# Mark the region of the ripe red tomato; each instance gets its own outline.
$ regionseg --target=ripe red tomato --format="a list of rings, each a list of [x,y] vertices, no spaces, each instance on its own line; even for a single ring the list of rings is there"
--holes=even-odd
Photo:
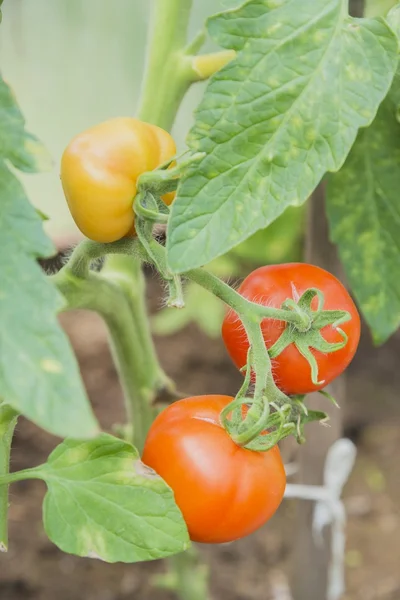
[[[256,452],[237,446],[220,423],[219,416],[222,409],[234,398],[217,395],[209,395],[189,398],[175,402],[161,413],[152,424],[145,445],[142,460],[159,474],[174,491],[176,501],[182,513],[193,541],[207,543],[220,543],[232,541],[250,534],[263,525],[276,511],[282,500],[286,483],[286,477],[278,446],[266,452]]]
[[[351,314],[351,319],[339,327],[348,335],[348,343],[340,350],[327,354],[311,349],[318,363],[318,377],[322,384],[317,386],[311,381],[311,366],[292,343],[279,356],[272,360],[273,374],[276,383],[281,390],[288,394],[306,394],[322,388],[343,372],[351,361],[356,351],[360,336],[360,318],[356,307],[344,286],[330,273],[318,267],[302,263],[293,263],[261,267],[252,272],[243,282],[238,291],[249,300],[268,306],[279,308],[287,298],[297,300],[307,288],[317,288],[323,292],[325,299],[323,310],[345,310]],[[229,354],[238,368],[242,368],[246,363],[249,343],[241,321],[236,313],[229,311],[224,320],[222,328],[222,335]],[[270,348],[281,335],[285,327],[285,322],[269,319],[264,319],[261,326],[266,347]],[[343,339],[331,324],[320,330],[324,339],[329,342],[339,342]],[[315,297],[311,306],[315,310],[318,304]]]

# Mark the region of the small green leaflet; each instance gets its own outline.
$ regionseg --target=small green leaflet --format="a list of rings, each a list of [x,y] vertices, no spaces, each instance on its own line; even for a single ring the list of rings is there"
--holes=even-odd
[[[222,254],[259,229],[265,227],[279,216],[287,206],[303,203],[327,171],[336,171],[341,167],[356,137],[358,129],[370,124],[393,79],[398,59],[398,40],[384,19],[356,19],[348,16],[346,0],[251,0],[239,8],[219,14],[209,20],[208,29],[213,39],[223,47],[236,49],[238,57],[213,76],[196,114],[195,123],[189,135],[188,143],[192,152],[206,152],[205,158],[189,171],[178,189],[178,196],[173,205],[168,234],[168,259],[171,271],[182,272],[207,263]]]
[[[67,440],[60,444],[50,456],[46,464],[29,471],[31,477],[43,479],[48,487],[43,507],[43,519],[47,535],[64,552],[103,560],[107,562],[132,562],[156,559],[183,551],[189,547],[188,532],[171,490],[159,476],[141,462],[137,450],[127,443],[108,434],[102,434],[95,439],[87,442]]]
[[[52,244],[43,231],[41,218],[28,200],[22,186],[8,166],[9,160],[16,168],[33,173],[50,164],[45,150],[38,140],[25,131],[23,117],[11,91],[0,77],[0,296],[0,395],[15,409],[43,428],[56,435],[82,438],[96,436],[98,428],[80,378],[76,361],[67,338],[58,323],[56,314],[64,304],[62,298],[48,280],[37,263],[37,259],[51,256],[55,251]]]
[[[400,4],[396,4],[390,11],[387,16],[386,20],[392,29],[400,39]]]
[[[392,88],[379,110],[376,118],[369,128],[361,131],[342,169],[329,178],[327,189],[327,208],[332,240],[338,244],[339,252],[351,286],[371,330],[375,343],[383,343],[400,325],[400,127],[397,117],[400,100],[400,72],[395,78]]]

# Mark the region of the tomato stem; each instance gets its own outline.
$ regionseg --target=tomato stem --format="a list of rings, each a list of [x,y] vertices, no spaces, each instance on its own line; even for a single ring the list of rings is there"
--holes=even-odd
[[[192,0],[156,0],[153,4],[152,21],[150,25],[153,37],[150,41],[141,102],[138,112],[139,118],[144,121],[157,125],[163,129],[170,130],[183,97],[194,79],[190,57],[184,55],[184,49],[187,43],[187,32],[192,4]]]
[[[7,551],[8,543],[8,525],[7,521],[8,507],[8,480],[10,476],[9,471],[10,454],[12,438],[17,421],[18,415],[11,407],[0,403],[0,551]]]
[[[304,325],[304,316],[297,312],[285,309],[280,309],[255,303],[248,300],[237,292],[234,289],[214,275],[204,269],[198,268],[184,273],[183,276],[195,282],[203,287],[225,302],[230,308],[239,314],[241,319],[247,316],[249,321],[260,323],[263,319],[268,318],[274,319],[303,327]]]
[[[75,248],[69,258],[67,266],[69,271],[76,277],[84,279],[89,276],[90,268],[93,262],[107,255],[116,254],[124,255],[128,254],[143,260],[147,256],[144,249],[136,238],[124,238],[115,242],[106,244],[101,243],[90,240],[84,240]]]
[[[35,468],[28,469],[17,471],[12,473],[8,473],[0,477],[0,486],[7,486],[12,483],[29,479],[42,479],[40,472],[40,466]]]

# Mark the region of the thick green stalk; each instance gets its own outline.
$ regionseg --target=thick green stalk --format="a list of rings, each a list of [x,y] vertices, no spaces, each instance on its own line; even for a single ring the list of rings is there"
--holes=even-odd
[[[115,268],[112,259],[123,257],[109,257],[109,258],[101,274],[110,281],[117,283],[124,292],[127,301],[130,307],[131,320],[133,320],[135,329],[140,343],[141,353],[147,366],[147,389],[153,390],[146,400],[151,404],[156,398],[157,393],[163,389],[173,392],[174,387],[173,383],[164,372],[160,365],[152,337],[146,303],[146,284],[144,275],[142,269],[142,263],[137,257],[132,257],[124,256],[124,268],[122,271],[120,261],[117,266],[120,268]]]
[[[197,78],[192,72],[191,59],[184,52],[187,39],[187,31],[193,0],[154,0],[150,26],[151,36],[148,49],[145,75],[138,115],[141,120],[154,124],[166,130],[170,130],[176,117],[181,102],[192,81]]]
[[[146,435],[154,415],[151,403],[154,391],[150,385],[159,377],[159,372],[153,373],[154,365],[149,362],[143,351],[143,347],[132,317],[132,310],[124,290],[118,285],[100,275],[92,273],[86,278],[77,277],[70,272],[67,266],[51,278],[68,302],[68,309],[83,308],[97,312],[104,320],[108,328],[113,353],[122,384],[129,421],[133,428],[131,440],[141,452]]]
[[[0,479],[8,476],[9,472],[9,467],[11,444],[15,426],[17,422],[18,415],[10,406],[6,405],[0,404]],[[8,528],[7,524],[8,502],[8,484],[0,484],[0,551],[7,551],[8,543]]]

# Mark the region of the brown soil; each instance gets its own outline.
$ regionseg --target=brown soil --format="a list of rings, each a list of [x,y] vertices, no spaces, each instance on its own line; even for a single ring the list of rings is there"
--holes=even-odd
[[[345,494],[349,517],[347,552],[348,600],[400,600],[399,560],[400,556],[400,480],[397,461],[400,447],[400,411],[397,391],[400,387],[400,370],[397,366],[398,337],[379,350],[372,348],[366,338],[350,372],[349,403],[346,417],[347,431],[358,443],[358,460]],[[41,522],[41,502],[45,488],[40,482],[28,481],[13,485],[10,496],[10,546],[8,554],[0,557],[0,600],[132,600],[166,600],[174,598],[173,594],[151,587],[151,576],[165,568],[163,561],[133,565],[110,565],[89,559],[80,559],[62,553],[46,539]],[[211,569],[212,600],[291,600],[286,590],[291,548],[290,528],[294,512],[294,501],[286,501],[271,522],[253,536],[230,545],[200,548]],[[240,377],[229,361],[220,341],[212,341],[192,326],[172,337],[157,339],[157,345],[165,370],[177,383],[179,389],[192,394],[214,392],[235,394]],[[80,361],[83,376],[98,416],[103,426],[108,429],[114,421],[123,421],[122,397],[108,349],[105,330],[99,319],[92,314],[80,312],[63,316],[62,320],[72,340]],[[42,463],[58,441],[21,418],[16,433],[12,456],[12,469],[18,469]],[[155,281],[150,281],[151,298],[157,298],[159,290]]]

